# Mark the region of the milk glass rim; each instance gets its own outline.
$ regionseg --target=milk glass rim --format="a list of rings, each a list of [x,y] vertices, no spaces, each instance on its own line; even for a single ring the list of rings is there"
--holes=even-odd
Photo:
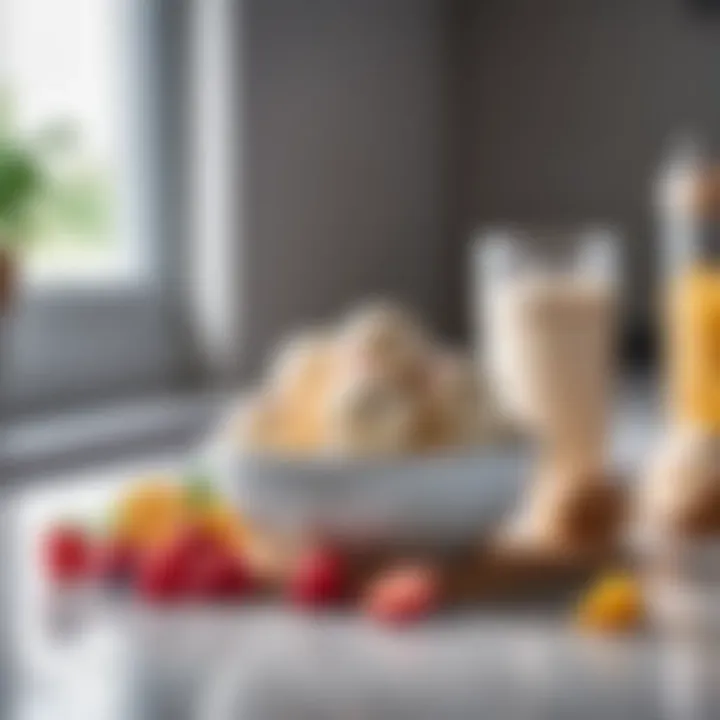
[[[512,274],[522,267],[534,267],[538,269],[591,271],[590,273],[615,283],[619,280],[621,231],[610,223],[586,222],[574,224],[562,224],[504,223],[481,226],[473,234],[471,252],[476,268],[489,278],[498,279],[508,273]]]

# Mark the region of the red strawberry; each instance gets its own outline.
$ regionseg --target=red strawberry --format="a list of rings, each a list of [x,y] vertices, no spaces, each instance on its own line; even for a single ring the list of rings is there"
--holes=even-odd
[[[195,597],[214,600],[226,600],[239,598],[247,594],[250,589],[251,581],[249,573],[243,562],[237,557],[230,553],[218,550],[203,557],[197,558],[194,566],[189,569],[188,588],[188,593]]]
[[[92,543],[86,532],[81,527],[70,525],[58,525],[50,530],[44,538],[43,552],[46,569],[51,579],[56,582],[63,583],[77,582],[87,577],[91,567]]]
[[[136,580],[138,590],[141,596],[148,601],[160,603],[178,601],[186,595],[188,577],[186,560],[182,552],[183,548],[176,542],[153,550],[142,560]]]
[[[226,569],[223,587],[223,592],[225,597],[236,598],[242,597],[247,595],[252,591],[254,583],[252,575],[249,568],[245,562],[239,557],[230,555],[229,558],[230,562]]]
[[[172,543],[180,561],[189,566],[199,560],[215,553],[217,549],[217,543],[212,536],[199,527],[193,525],[189,525],[179,531]]]
[[[292,601],[297,605],[303,607],[314,607],[332,605],[343,597],[346,587],[346,569],[343,557],[334,550],[327,548],[315,548],[301,557],[290,577],[289,594]]]
[[[131,580],[137,568],[138,562],[138,552],[131,544],[118,538],[109,538],[96,549],[93,565],[93,574],[99,581],[114,584],[122,584]]]
[[[403,624],[415,621],[430,614],[438,605],[440,591],[438,577],[433,569],[420,565],[395,568],[377,577],[369,586],[365,600],[365,608],[372,617],[381,622],[391,624]]]

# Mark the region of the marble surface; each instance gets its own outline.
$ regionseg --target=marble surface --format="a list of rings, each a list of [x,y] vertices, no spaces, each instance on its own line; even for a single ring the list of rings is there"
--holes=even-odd
[[[61,596],[49,592],[36,570],[38,532],[48,520],[68,513],[100,518],[105,505],[125,479],[139,470],[131,466],[88,471],[81,476],[48,479],[43,485],[15,492],[4,502],[5,573],[12,646],[12,706],[5,692],[4,716],[16,720],[181,720],[185,718],[283,720],[445,719],[602,718],[714,718],[720,716],[720,647],[712,637],[682,639],[648,635],[626,639],[600,640],[580,636],[567,622],[567,606],[529,606],[522,609],[489,608],[441,617],[425,625],[402,632],[382,630],[351,613],[305,616],[272,606],[156,613],[121,602],[97,604],[91,595]],[[619,464],[636,469],[656,430],[646,405],[628,405],[616,427],[615,455]],[[172,459],[160,459],[156,467],[172,466]]]
[[[408,632],[387,632],[351,615],[298,616],[280,608],[249,608],[229,613],[187,612],[160,616],[145,612],[98,619],[55,640],[52,660],[48,655],[27,674],[22,718],[110,720],[180,718],[298,720],[479,718],[518,720],[525,718],[664,718],[682,720],[717,717],[720,706],[720,652],[713,641],[642,638],[603,641],[577,636],[560,614],[535,612],[523,617],[488,611],[444,617]]]

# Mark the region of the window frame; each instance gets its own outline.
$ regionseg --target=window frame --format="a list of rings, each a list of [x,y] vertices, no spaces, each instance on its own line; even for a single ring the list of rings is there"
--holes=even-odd
[[[196,373],[182,290],[183,260],[188,244],[187,130],[187,100],[189,69],[189,3],[172,0],[120,0],[128,6],[129,35],[138,43],[128,55],[136,59],[130,68],[126,84],[134,88],[132,142],[138,143],[138,175],[143,192],[135,192],[132,231],[135,241],[147,238],[151,249],[143,260],[142,272],[120,275],[109,282],[50,283],[22,288],[0,334],[0,404],[4,415],[82,403],[121,392],[169,391],[190,386]],[[115,343],[110,332],[104,336],[110,340],[107,353],[98,352],[96,329],[101,332],[112,326],[126,335]],[[118,344],[130,350],[128,357],[117,357]],[[95,353],[97,361],[81,362]],[[63,370],[58,358],[66,358]],[[75,373],[73,359],[80,360]]]

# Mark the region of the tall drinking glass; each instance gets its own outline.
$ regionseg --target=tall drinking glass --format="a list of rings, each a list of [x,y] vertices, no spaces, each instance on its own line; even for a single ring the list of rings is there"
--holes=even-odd
[[[590,228],[561,232],[526,231],[507,228],[482,232],[475,247],[477,285],[476,306],[481,345],[480,356],[505,414],[539,441],[546,461],[580,475],[604,471],[606,433],[613,378],[617,273],[617,237],[607,229]]]

